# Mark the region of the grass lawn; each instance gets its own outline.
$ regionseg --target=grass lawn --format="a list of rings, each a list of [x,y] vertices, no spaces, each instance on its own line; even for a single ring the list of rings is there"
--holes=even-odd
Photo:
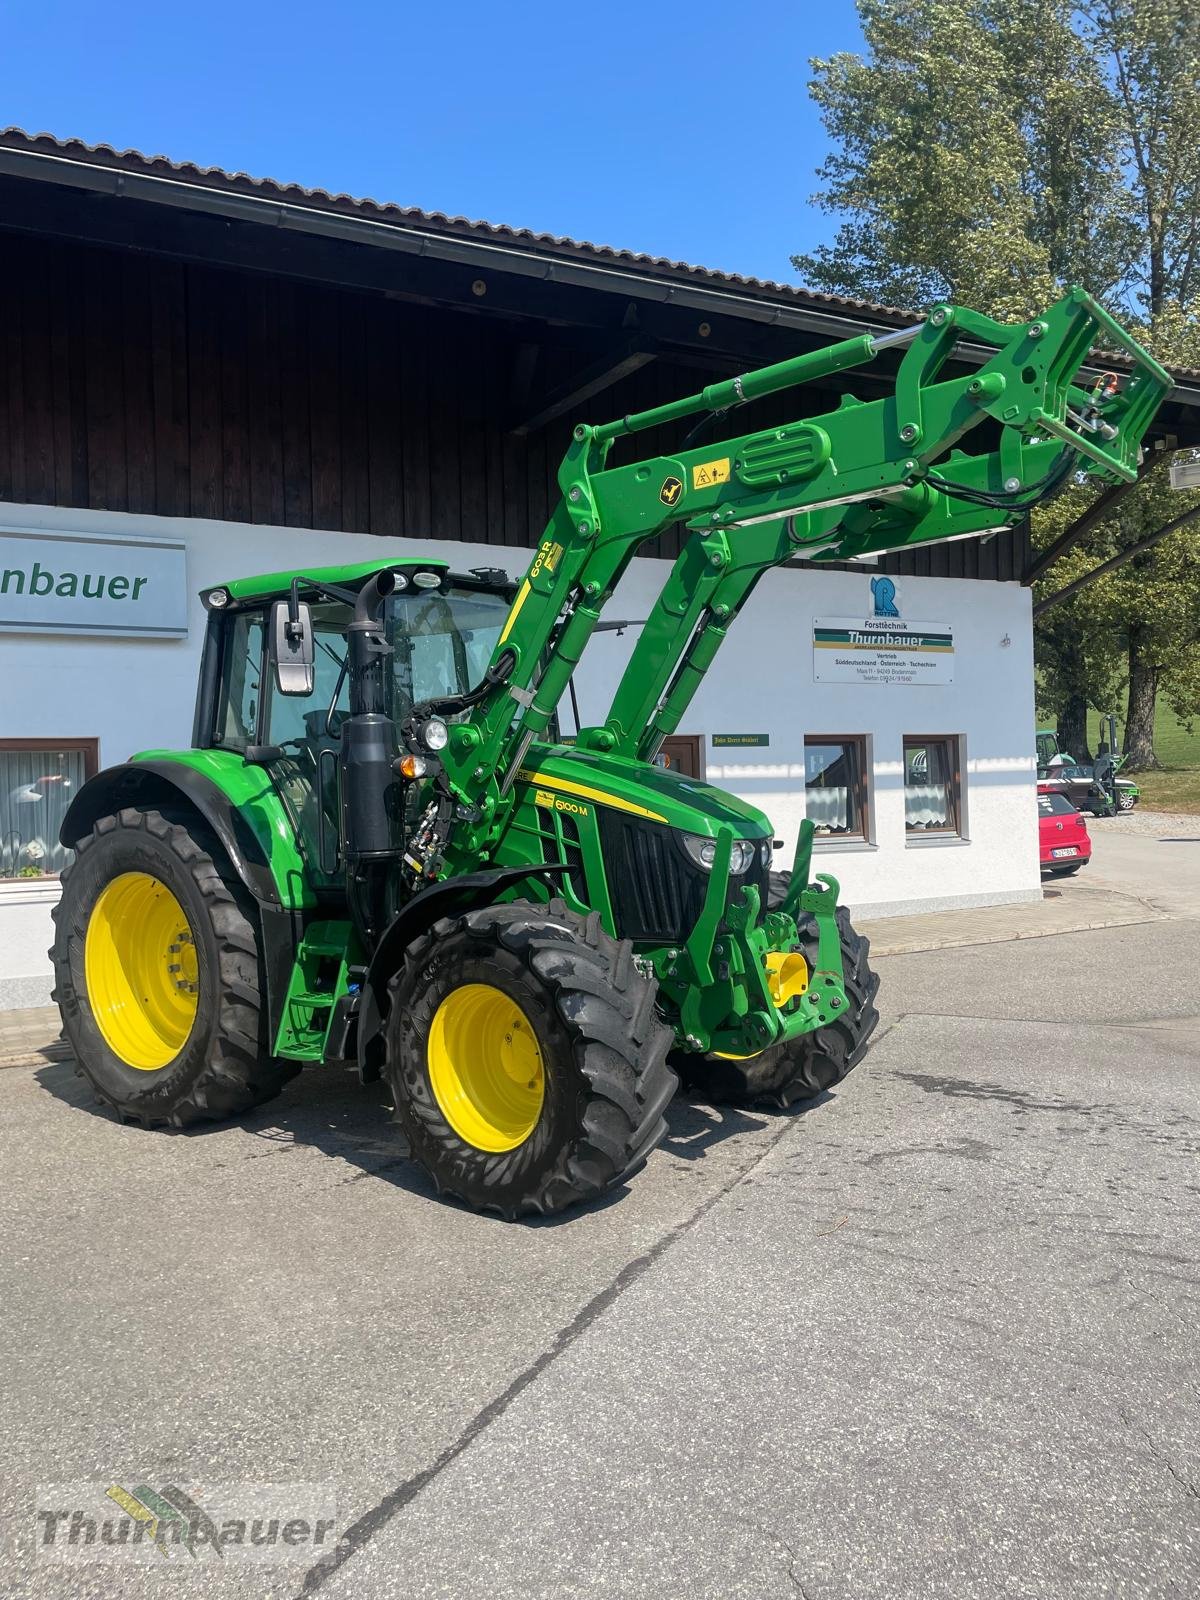
[[[1160,695],[1157,708],[1155,744],[1156,753],[1163,766],[1162,771],[1126,772],[1139,786],[1142,793],[1139,804],[1150,809],[1167,810],[1200,815],[1200,726],[1194,734],[1186,733]],[[1089,714],[1089,747],[1094,750],[1099,737],[1097,718]]]

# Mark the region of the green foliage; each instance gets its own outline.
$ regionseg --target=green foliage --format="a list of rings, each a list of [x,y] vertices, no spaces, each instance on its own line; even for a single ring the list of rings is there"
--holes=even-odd
[[[1029,316],[1067,283],[1080,283],[1137,328],[1153,352],[1166,363],[1200,366],[1200,0],[857,0],[868,52],[814,60],[812,90],[835,148],[821,170],[817,203],[841,219],[833,242],[793,261],[809,282],[827,290],[914,307],[947,297],[1003,318]],[[1185,529],[1046,614],[1037,627],[1040,714],[1054,715],[1073,697],[1111,707],[1133,672],[1143,715],[1159,687],[1184,716],[1200,716],[1200,582],[1195,529]],[[1172,494],[1160,469],[1051,571],[1036,591],[1042,598],[1180,514],[1199,497]],[[1034,548],[1043,549],[1087,506],[1089,496],[1074,489],[1034,515]]]
[[[1200,0],[1094,0],[1080,7],[1061,0],[858,0],[868,53],[814,60],[811,89],[835,148],[821,169],[817,205],[844,218],[832,243],[793,260],[809,282],[830,290],[915,306],[950,297],[999,316],[1029,316],[1067,282],[1080,283],[1115,308],[1153,323],[1173,306],[1188,307],[1197,290],[1200,188]]]

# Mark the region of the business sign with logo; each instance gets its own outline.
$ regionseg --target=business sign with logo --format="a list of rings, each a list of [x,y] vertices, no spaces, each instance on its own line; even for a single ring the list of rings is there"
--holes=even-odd
[[[867,619],[813,619],[814,681],[908,686],[953,683],[954,645],[951,625],[933,622],[908,622],[896,617],[878,617]]]
[[[769,735],[764,733],[716,733],[711,735],[711,743],[714,748],[749,747],[764,747],[769,746]]]
[[[181,542],[65,535],[0,528],[0,631],[95,634],[129,637],[185,637],[188,626],[188,591],[185,547]]]

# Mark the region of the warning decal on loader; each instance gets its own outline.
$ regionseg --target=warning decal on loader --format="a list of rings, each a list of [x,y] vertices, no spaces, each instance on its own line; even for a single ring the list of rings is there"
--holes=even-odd
[[[730,476],[730,459],[727,457],[704,463],[696,464],[692,467],[693,488],[698,489],[729,482]]]

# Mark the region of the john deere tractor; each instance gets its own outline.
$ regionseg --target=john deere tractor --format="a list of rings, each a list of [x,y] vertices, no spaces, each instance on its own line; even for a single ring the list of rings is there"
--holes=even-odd
[[[773,826],[754,805],[655,764],[763,574],[798,557],[835,562],[1006,528],[1075,477],[1132,480],[1142,437],[1171,380],[1088,295],[1076,289],[1032,322],[1010,327],[943,303],[910,328],[849,339],[603,425],[579,424],[558,475],[562,496],[520,586],[493,569],[456,574],[434,559],[389,559],[233,580],[211,590],[191,749],[147,751],[91,780],[74,799],[61,834],[74,853],[56,915],[56,995],[80,1069],[105,1103],[148,1127],[226,1117],[272,1097],[303,1064],[353,1065],[365,1080],[385,1077],[412,1154],[442,1191],[509,1218],[558,1212],[627,1178],[660,1140],[680,1072],[715,1094],[786,1105],[829,1089],[860,1060],[875,1022],[876,977],[829,874],[810,875],[812,824],[802,825],[791,865],[773,872]],[[677,522],[689,531],[601,723],[556,743],[556,708],[617,584],[638,549]],[[902,353],[887,396],[709,444],[697,442],[713,415],[871,361],[890,347]],[[674,454],[613,464],[618,440],[689,419],[700,420]],[[1080,371],[1095,343],[1127,352],[1129,376],[1083,379]],[[967,373],[941,375],[960,342]]]

